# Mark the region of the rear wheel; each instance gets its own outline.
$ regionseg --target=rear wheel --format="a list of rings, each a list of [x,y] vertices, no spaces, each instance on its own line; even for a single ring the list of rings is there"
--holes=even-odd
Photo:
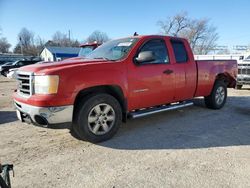
[[[227,97],[227,88],[225,83],[221,80],[217,80],[214,85],[213,89],[210,95],[204,98],[205,99],[205,103],[208,108],[215,109],[221,109],[224,105],[226,101]]]
[[[119,103],[113,96],[106,94],[96,94],[98,95],[93,95],[86,98],[82,101],[75,113],[76,113],[72,127],[74,131],[81,139],[86,140],[92,142],[99,142],[107,140],[114,136],[114,135],[118,130],[121,124],[122,120],[122,112],[121,107]]]

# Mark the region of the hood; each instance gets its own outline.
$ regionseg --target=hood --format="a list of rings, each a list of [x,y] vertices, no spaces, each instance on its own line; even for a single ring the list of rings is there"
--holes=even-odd
[[[63,60],[61,61],[69,61],[82,60],[86,58],[83,57],[74,57],[70,58]]]
[[[85,66],[91,64],[101,64],[109,62],[105,60],[87,59],[82,58],[78,57],[80,58],[75,58],[67,59],[62,61],[54,62],[46,62],[38,64],[35,64],[19,68],[19,71],[32,72],[34,72],[40,74],[45,74],[49,72],[67,68],[79,66]]]
[[[4,68],[13,67],[15,65],[1,65],[0,67]]]

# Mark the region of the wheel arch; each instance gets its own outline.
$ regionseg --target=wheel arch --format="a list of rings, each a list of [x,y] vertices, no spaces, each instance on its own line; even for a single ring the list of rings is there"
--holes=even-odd
[[[223,81],[226,85],[226,86],[230,88],[234,88],[236,84],[235,78],[234,80],[228,73],[218,73],[216,77],[214,83],[214,85],[216,81],[219,80]]]
[[[95,86],[83,89],[79,91],[75,98],[74,103],[74,109],[73,113],[75,116],[75,112],[80,102],[81,101],[88,96],[97,93],[105,93],[109,94],[115,98],[117,99],[121,106],[123,115],[123,121],[126,122],[127,118],[127,100],[125,96],[121,87],[117,85],[101,85],[99,86]]]

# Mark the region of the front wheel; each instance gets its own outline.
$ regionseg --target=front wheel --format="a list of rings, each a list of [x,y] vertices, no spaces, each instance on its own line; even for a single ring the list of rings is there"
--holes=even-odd
[[[3,76],[7,77],[8,71],[3,71],[2,74]]]
[[[72,127],[74,131],[81,139],[96,143],[97,142],[101,142],[109,139],[114,136],[114,135],[118,130],[121,124],[122,120],[122,112],[121,107],[118,101],[113,96],[106,94],[97,94],[88,97],[83,100],[76,111],[75,118],[74,117],[73,127]]]
[[[215,109],[220,109],[224,106],[227,99],[227,89],[226,85],[223,81],[219,80],[215,82],[213,89],[210,95],[206,97],[205,98],[205,103],[208,108]]]

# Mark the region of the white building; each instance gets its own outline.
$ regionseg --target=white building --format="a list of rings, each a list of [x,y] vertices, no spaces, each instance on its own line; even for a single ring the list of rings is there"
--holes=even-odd
[[[41,59],[44,61],[59,61],[68,58],[77,57],[80,50],[80,48],[72,47],[45,47],[40,54]]]

